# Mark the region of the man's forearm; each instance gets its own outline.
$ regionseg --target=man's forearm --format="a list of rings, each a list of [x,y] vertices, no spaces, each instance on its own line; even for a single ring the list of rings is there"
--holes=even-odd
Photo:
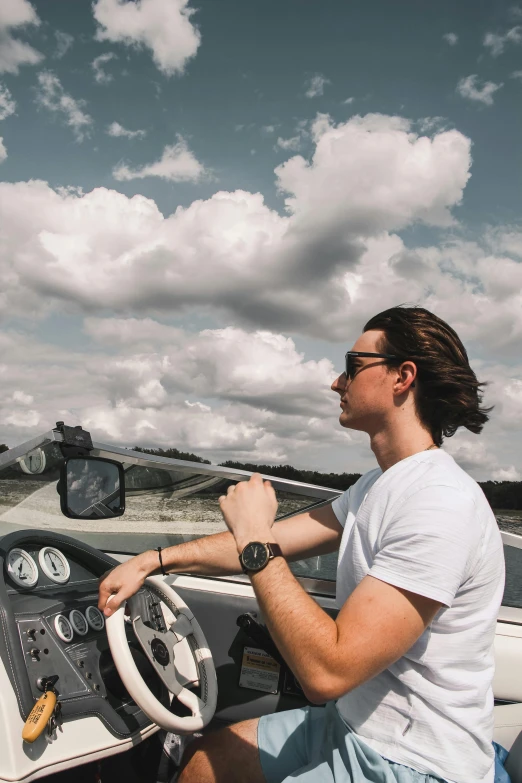
[[[294,560],[338,550],[342,530],[329,506],[306,514],[300,514],[273,524],[271,531],[282,550],[285,558],[290,562]],[[236,543],[232,534],[227,531],[166,548],[162,552],[162,558],[166,570],[217,576],[221,576],[241,573]],[[154,551],[146,553],[149,573],[160,573],[158,554]],[[256,539],[255,535],[242,542],[246,543]]]
[[[161,555],[165,571],[172,573],[177,572],[196,573],[209,576],[222,576],[242,573],[239,561],[236,544],[234,538],[230,532],[226,531],[162,549]],[[161,573],[158,553],[153,550],[147,553],[150,573]]]
[[[338,639],[336,622],[304,590],[281,558],[274,558],[264,570],[251,574],[251,580],[261,612],[272,637],[280,652],[299,681],[307,697],[314,703],[322,703],[328,699],[322,697],[324,674],[332,669],[331,661],[336,657]]]

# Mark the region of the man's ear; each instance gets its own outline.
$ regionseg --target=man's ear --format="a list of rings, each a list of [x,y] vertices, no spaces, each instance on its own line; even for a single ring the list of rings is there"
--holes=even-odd
[[[416,378],[414,378],[414,379],[410,385],[410,388],[415,388],[416,384]],[[414,368],[416,371],[416,366],[412,363],[414,362],[408,362],[409,368],[409,369]]]

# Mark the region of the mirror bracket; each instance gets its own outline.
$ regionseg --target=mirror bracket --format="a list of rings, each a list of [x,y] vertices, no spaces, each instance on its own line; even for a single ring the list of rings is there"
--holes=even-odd
[[[64,458],[71,457],[87,456],[93,448],[93,443],[90,433],[84,430],[80,425],[72,427],[66,425],[61,421],[56,422],[55,430],[61,433],[63,440],[59,445]]]

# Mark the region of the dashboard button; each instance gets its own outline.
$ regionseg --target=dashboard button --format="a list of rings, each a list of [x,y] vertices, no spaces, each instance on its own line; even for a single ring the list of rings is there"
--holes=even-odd
[[[85,611],[86,618],[89,625],[93,630],[100,631],[104,628],[105,621],[103,615],[97,607],[93,606],[89,606]]]
[[[61,640],[67,643],[72,641],[74,633],[70,621],[62,614],[60,614],[55,617],[54,626],[56,633]]]
[[[85,616],[78,609],[73,609],[69,615],[69,620],[74,630],[79,634],[83,636],[87,634],[88,630],[88,625]]]

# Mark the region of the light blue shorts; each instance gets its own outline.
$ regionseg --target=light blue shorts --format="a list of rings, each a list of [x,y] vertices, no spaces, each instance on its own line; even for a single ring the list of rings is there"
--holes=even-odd
[[[337,711],[336,703],[332,701],[324,707],[307,707],[263,716],[258,723],[258,743],[262,768],[267,783],[279,783],[297,781],[301,783],[361,783],[369,781],[373,783],[440,783],[440,778],[421,773],[409,767],[387,760],[356,737],[345,724]]]

